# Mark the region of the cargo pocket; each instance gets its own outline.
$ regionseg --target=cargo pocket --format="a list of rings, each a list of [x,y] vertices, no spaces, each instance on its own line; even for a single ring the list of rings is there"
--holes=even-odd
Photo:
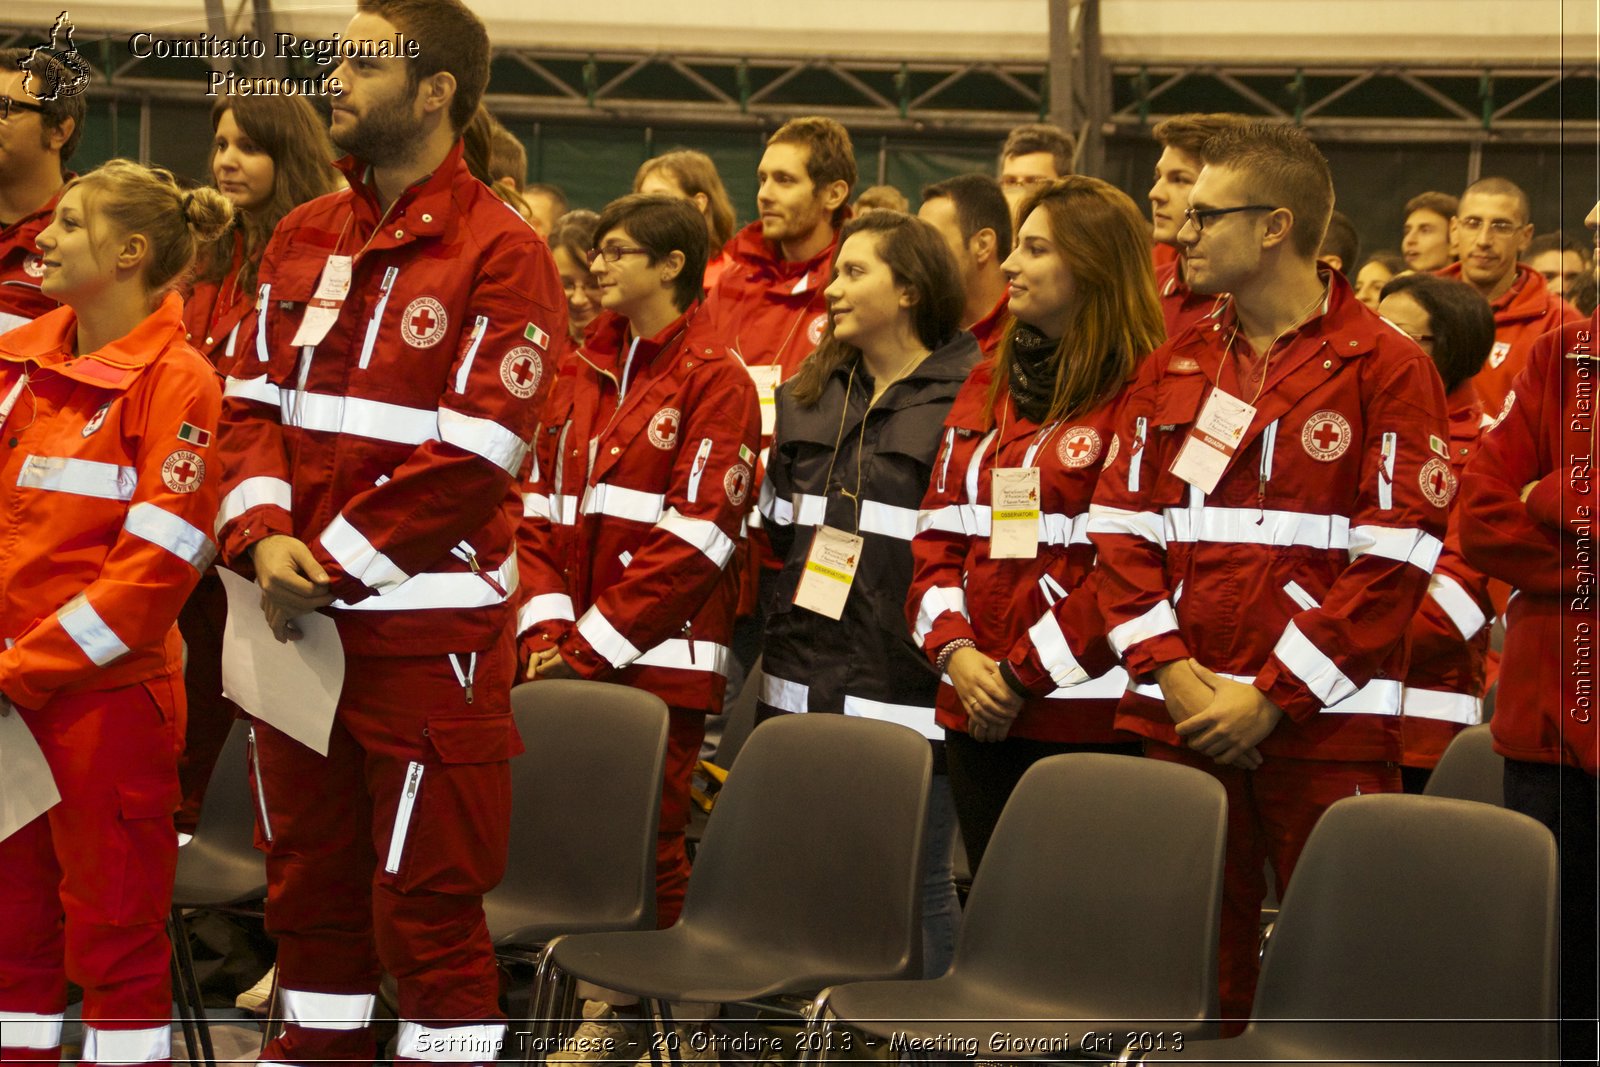
[[[124,926],[165,921],[169,907],[177,857],[177,841],[172,819],[181,802],[179,782],[174,776],[123,781],[116,785],[118,808],[117,835],[102,854],[106,866],[108,897],[100,904],[110,925]]]

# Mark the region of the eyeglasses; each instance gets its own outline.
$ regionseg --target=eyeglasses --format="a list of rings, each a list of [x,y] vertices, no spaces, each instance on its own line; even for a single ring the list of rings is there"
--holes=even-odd
[[[1486,225],[1493,236],[1502,238],[1511,236],[1520,228],[1519,224],[1507,219],[1487,220],[1474,216],[1457,220],[1461,230],[1470,233],[1477,233]]]
[[[626,255],[651,255],[650,251],[639,247],[616,244],[612,244],[591,250],[589,254],[589,260],[591,264],[596,258],[603,257],[606,262],[614,264]]]
[[[14,99],[8,96],[0,95],[0,122],[9,122],[12,116],[13,109],[43,114],[45,109],[41,106]]]
[[[1040,176],[1005,176],[1000,179],[999,184],[1005,189],[1023,189],[1048,184],[1059,179]]]
[[[1187,225],[1192,225],[1197,233],[1203,232],[1205,223],[1211,219],[1229,214],[1246,211],[1274,211],[1278,208],[1271,205],[1250,204],[1231,207],[1198,209],[1192,207],[1186,208],[1183,216]]]

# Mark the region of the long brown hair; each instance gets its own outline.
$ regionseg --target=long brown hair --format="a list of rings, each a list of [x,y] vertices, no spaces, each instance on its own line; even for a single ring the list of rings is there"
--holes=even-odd
[[[929,224],[916,217],[888,210],[874,210],[852,218],[843,227],[835,252],[835,260],[847,239],[858,233],[878,234],[877,254],[889,268],[896,285],[907,288],[915,295],[911,310],[914,329],[921,343],[931,351],[941,347],[957,332],[965,300],[957,264],[942,236]],[[811,408],[820,400],[828,378],[838,368],[861,355],[860,349],[836,338],[831,317],[818,347],[801,364],[790,387],[795,402]]]
[[[1102,180],[1085,176],[1069,176],[1038,189],[1024,201],[1018,216],[1019,227],[1036,210],[1046,211],[1051,241],[1071,275],[1074,297],[1067,324],[1055,354],[1055,382],[1047,422],[1090,412],[1112,398],[1132,375],[1140,360],[1165,340],[1164,322],[1157,296],[1149,247],[1149,226],[1129,196]],[[1018,323],[1013,319],[1000,343],[988,407],[991,413],[1002,392],[1008,388]]]
[[[665,171],[690,199],[697,194],[706,195],[708,203],[708,225],[713,257],[720,252],[733,235],[735,218],[732,203],[713,161],[706,153],[690,149],[678,149],[650,159],[641,164],[634,178],[633,191],[637,193],[645,179],[657,171]]]

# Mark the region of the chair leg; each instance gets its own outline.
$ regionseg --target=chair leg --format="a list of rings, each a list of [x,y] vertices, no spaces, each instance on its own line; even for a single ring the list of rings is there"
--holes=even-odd
[[[279,1018],[280,996],[280,987],[275,966],[272,972],[273,978],[268,1001],[266,1017],[262,1026],[262,1035],[258,1052],[258,1057],[265,1052],[267,1045],[282,1032],[285,1022]]]
[[[168,928],[183,990],[182,995],[194,1028],[197,1032],[201,1054],[207,1067],[216,1067],[215,1055],[202,995],[199,985],[186,928],[181,909],[174,907],[169,915]],[[191,1045],[189,1049],[190,1059],[194,1059],[195,1048]],[[187,1039],[190,1031],[186,1025],[185,1034]]]
[[[191,1061],[198,1046],[198,1040],[192,1017],[192,1008],[188,1001],[187,985],[178,962],[176,950],[170,958],[170,972],[174,991],[178,1001],[178,1020],[182,1028],[186,1049]],[[169,921],[169,937],[171,932]]]

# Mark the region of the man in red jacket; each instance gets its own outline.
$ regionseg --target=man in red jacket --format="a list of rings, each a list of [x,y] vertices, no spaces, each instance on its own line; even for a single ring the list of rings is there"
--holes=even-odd
[[[282,221],[260,264],[257,310],[240,332],[255,339],[226,384],[220,536],[227,559],[255,570],[269,622],[283,639],[299,614],[325,608],[338,624],[347,670],[326,758],[262,723],[257,726],[263,835],[268,839],[268,927],[279,941],[278,982],[287,1027],[261,1058],[282,1063],[372,1060],[371,1012],[381,971],[399,979],[399,1060],[493,1063],[502,1031],[497,974],[480,900],[503,874],[509,833],[510,757],[520,749],[508,706],[514,671],[516,478],[552,367],[546,353],[566,329],[559,278],[543,241],[467,170],[460,138],[488,81],[489,45],[484,25],[458,0],[364,0],[344,36],[357,44],[405,39],[421,47],[418,56],[348,59],[335,71],[344,89],[333,101],[332,139],[351,156],[341,163],[350,188],[303,204]]]
[[[1451,235],[1459,261],[1439,272],[1444,277],[1458,277],[1474,286],[1491,304],[1496,320],[1496,341],[1485,367],[1473,379],[1486,412],[1493,416],[1501,411],[1513,381],[1526,364],[1533,341],[1541,335],[1581,316],[1546,284],[1542,275],[1517,260],[1531,242],[1533,231],[1526,194],[1510,180],[1487,176],[1470,185],[1461,197],[1456,215],[1451,221]]]
[[[1343,795],[1398,791],[1399,716],[1406,630],[1428,587],[1455,484],[1448,462],[1430,449],[1448,433],[1439,375],[1416,344],[1358,303],[1343,277],[1315,262],[1334,196],[1327,163],[1301,131],[1282,125],[1247,123],[1210,139],[1181,232],[1188,280],[1198,293],[1226,295],[1215,312],[1150,356],[1123,397],[1108,469],[1098,482],[1088,531],[1100,554],[1100,598],[1111,642],[1135,682],[1119,708],[1117,726],[1145,737],[1147,755],[1207,769],[1227,787],[1230,808],[1221,948],[1221,993],[1224,1016],[1243,1020],[1253,999],[1264,860],[1284,886],[1320,813]]]
[[[961,320],[962,328],[973,332],[985,357],[992,356],[1003,334],[1008,315],[1007,278],[1000,265],[1010,254],[1012,243],[1011,211],[997,182],[983,174],[960,175],[925,187],[918,216],[931,225],[943,236],[959,267],[966,301]]]
[[[1159,253],[1156,271],[1156,283],[1169,339],[1177,337],[1194,321],[1215,307],[1216,297],[1194,292],[1186,282],[1178,238],[1193,185],[1204,163],[1201,153],[1207,139],[1243,120],[1228,113],[1176,115],[1157,124],[1152,133],[1162,148],[1148,196],[1151,205],[1152,235]]]
[[[1600,374],[1600,315],[1539,337],[1499,422],[1485,436],[1464,477],[1460,536],[1469,562],[1517,587],[1510,604],[1493,730],[1495,749],[1505,757],[1506,806],[1537,818],[1557,834],[1561,859],[1562,955],[1561,963],[1562,1059],[1568,1062],[1594,1062],[1596,1053],[1597,772],[1600,768],[1600,732],[1596,728],[1596,634],[1600,632],[1600,606],[1596,586],[1596,422],[1594,399]],[[1599,203],[1585,221],[1600,242]]]

